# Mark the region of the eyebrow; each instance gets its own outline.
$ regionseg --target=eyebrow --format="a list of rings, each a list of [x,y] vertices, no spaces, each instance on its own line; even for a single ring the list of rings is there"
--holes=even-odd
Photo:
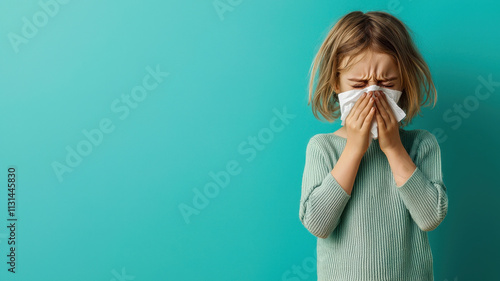
[[[362,79],[350,78],[346,79],[348,80],[358,82],[365,82],[369,80],[366,79]],[[376,80],[379,81],[384,82],[396,80],[398,78],[396,77],[388,77],[390,78],[386,78],[381,80]]]

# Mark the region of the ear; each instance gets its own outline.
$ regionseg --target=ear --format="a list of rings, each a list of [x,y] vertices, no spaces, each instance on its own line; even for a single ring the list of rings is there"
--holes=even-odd
[[[336,76],[333,80],[338,82],[334,82],[333,88],[336,94],[340,93],[340,86],[339,88],[340,82],[340,73],[338,72],[337,71]]]
[[[335,85],[334,85],[333,89],[336,94],[340,93],[338,85],[339,84]]]

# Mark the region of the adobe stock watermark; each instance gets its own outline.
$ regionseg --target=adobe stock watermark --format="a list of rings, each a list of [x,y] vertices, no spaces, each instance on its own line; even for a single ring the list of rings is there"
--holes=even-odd
[[[389,9],[386,11],[394,15],[401,13],[404,8],[401,5],[401,1],[397,0],[389,0],[387,7]],[[408,0],[406,1],[410,2],[413,0]]]
[[[106,134],[109,134],[115,130],[116,126],[110,118],[104,117],[99,122],[97,128],[93,128],[88,130],[86,128],[81,131],[83,135],[82,140],[73,145],[65,145],[66,156],[64,161],[53,161],[51,165],[56,176],[59,182],[63,182],[63,174],[71,172],[82,163],[83,159],[91,154],[93,150],[103,142]],[[164,80],[170,74],[160,70],[159,65],[154,69],[148,66],[145,69],[147,73],[142,77],[142,83],[134,87],[130,90],[130,94],[122,94],[120,98],[116,98],[111,102],[110,107],[111,112],[117,115],[118,119],[125,120],[134,109],[138,108],[139,104],[145,101],[150,92],[154,91]]]
[[[490,98],[495,91],[495,88],[500,87],[500,82],[496,82],[492,80],[492,74],[490,73],[487,79],[480,75],[477,78],[479,81],[475,89],[475,92],[465,97],[462,103],[456,104],[458,103],[453,104],[453,109],[447,109],[443,114],[443,118],[444,122],[449,123],[452,129],[455,130],[459,129],[463,123],[463,119],[466,119],[470,117],[472,112],[476,111],[479,107],[481,102],[483,102]],[[448,136],[443,128],[437,127],[430,132],[435,135],[438,143],[444,143],[448,138]]]
[[[211,171],[207,174],[212,180],[204,185],[202,190],[195,188],[191,189],[194,195],[192,199],[192,204],[180,203],[178,208],[186,224],[190,223],[192,215],[199,215],[201,210],[205,209],[209,205],[210,201],[218,196],[221,190],[227,187],[230,183],[232,178],[240,174],[243,170],[239,161],[232,159],[227,161],[224,169],[216,172]],[[264,150],[274,139],[276,133],[282,132],[285,128],[296,115],[288,114],[285,105],[281,111],[276,108],[271,109],[274,114],[269,121],[268,126],[260,129],[256,135],[252,136],[248,136],[247,140],[240,142],[237,147],[238,154],[245,157],[246,162],[252,162],[256,157],[258,152]]]
[[[212,3],[214,8],[216,12],[219,17],[220,21],[222,21],[226,18],[224,18],[224,14],[228,12],[233,12],[236,7],[240,5],[243,1],[244,0],[214,0]]]
[[[303,259],[301,263],[298,265],[295,264],[291,266],[291,268],[282,273],[282,281],[294,281],[309,280],[311,274],[317,271],[317,251],[314,247],[314,254]]]
[[[7,36],[15,53],[19,53],[19,46],[22,44],[26,44],[37,35],[40,29],[46,26],[49,22],[49,18],[54,18],[59,12],[62,5],[69,3],[69,0],[40,0],[38,3],[40,9],[33,14],[29,19],[24,15],[21,19],[23,24],[21,28],[21,32],[18,34],[13,32],[9,32]]]
[[[115,269],[111,270],[112,276],[113,274],[114,278],[111,278],[110,281],[127,281],[134,280],[135,278],[135,276],[129,275],[128,276],[124,267],[121,269],[121,273],[118,273]]]

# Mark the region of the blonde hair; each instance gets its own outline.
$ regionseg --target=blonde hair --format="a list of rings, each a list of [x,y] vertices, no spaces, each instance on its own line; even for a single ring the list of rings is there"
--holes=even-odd
[[[420,106],[427,106],[428,102],[436,104],[437,94],[428,66],[419,52],[409,34],[408,30],[413,33],[404,23],[389,13],[377,11],[364,13],[360,11],[353,11],[342,17],[332,28],[321,45],[316,55],[309,71],[310,78],[309,87],[309,99],[308,106],[312,102],[312,110],[315,117],[319,120],[317,112],[319,111],[323,117],[332,122],[339,118],[341,114],[337,94],[333,89],[338,88],[340,72],[350,67],[350,63],[353,58],[367,50],[388,54],[394,58],[397,63],[403,89],[398,105],[405,111],[406,116],[401,122],[400,126],[407,126],[416,114],[421,115]],[[314,80],[319,67],[319,72],[317,84],[313,96]],[[347,57],[349,57],[346,66],[342,68],[339,64]]]

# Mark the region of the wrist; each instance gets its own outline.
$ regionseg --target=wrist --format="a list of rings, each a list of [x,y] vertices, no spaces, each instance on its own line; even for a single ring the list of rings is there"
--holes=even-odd
[[[359,150],[359,146],[352,145],[348,142],[347,142],[343,152],[352,157],[361,159],[363,156],[365,151],[362,151],[360,148]]]
[[[398,155],[402,155],[404,153],[402,152],[407,153],[406,150],[402,144],[401,145],[388,149],[387,149],[383,152],[386,154],[387,158],[391,158]]]

